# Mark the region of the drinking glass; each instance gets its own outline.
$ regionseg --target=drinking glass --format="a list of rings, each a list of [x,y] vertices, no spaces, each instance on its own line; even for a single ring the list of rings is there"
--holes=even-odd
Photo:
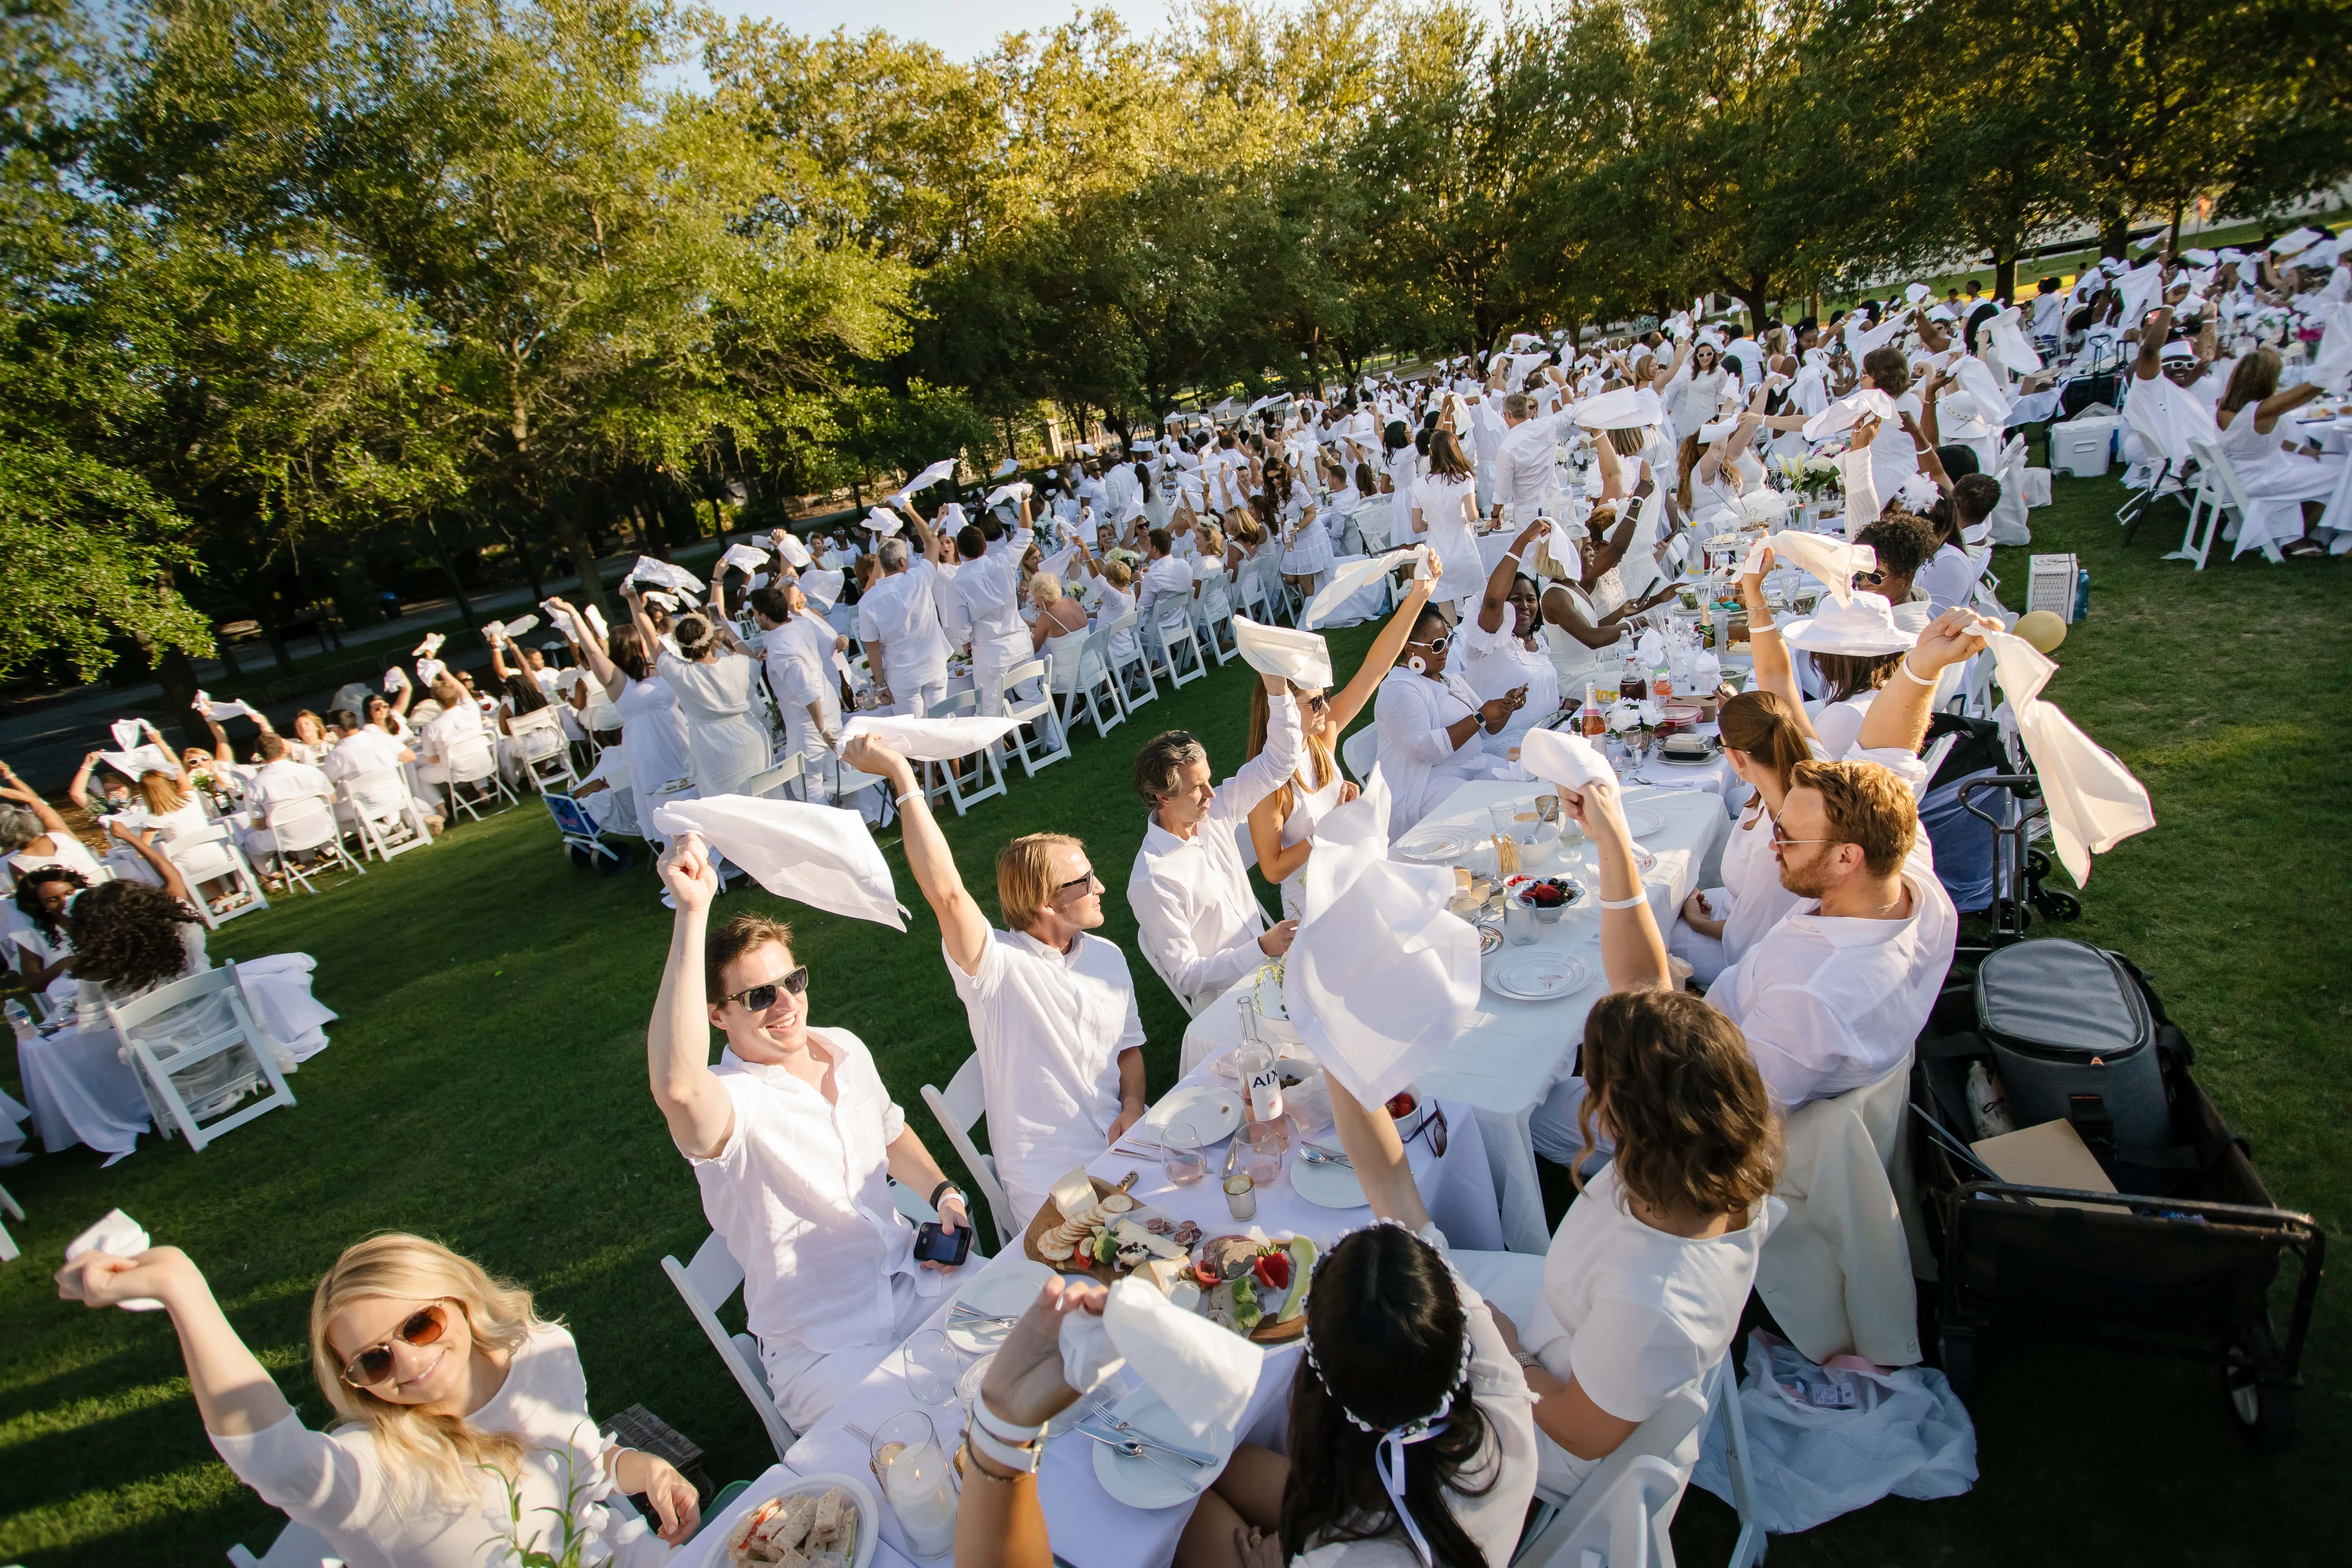
[[[1517,827],[1516,817],[1517,808],[1515,803],[1497,803],[1488,807],[1492,834],[1499,837],[1512,837],[1516,842]]]
[[[1521,946],[1532,945],[1538,938],[1538,923],[1534,910],[1514,894],[1506,898],[1505,924],[1506,939],[1508,944]]]
[[[1282,1171],[1284,1145],[1278,1127],[1273,1123],[1258,1123],[1249,1129],[1247,1141],[1237,1167],[1248,1175],[1255,1188],[1266,1189],[1278,1180]]]
[[[958,1359],[950,1343],[940,1331],[924,1330],[910,1336],[902,1346],[901,1354],[910,1394],[925,1406],[945,1405],[952,1397],[957,1379]]]
[[[1163,1173],[1172,1186],[1188,1187],[1200,1182],[1206,1172],[1206,1155],[1194,1128],[1190,1123],[1172,1123],[1164,1131],[1162,1160]]]
[[[957,1503],[950,1476],[950,1467],[929,1414],[920,1411],[898,1414],[877,1428],[870,1444],[870,1465],[893,1511],[897,1514],[914,1555],[924,1558],[940,1558],[953,1550]]]

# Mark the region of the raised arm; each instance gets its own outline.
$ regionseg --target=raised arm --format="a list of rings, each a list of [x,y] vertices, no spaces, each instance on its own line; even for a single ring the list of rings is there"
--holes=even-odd
[[[943,552],[939,537],[908,500],[899,500],[895,503],[898,510],[907,518],[918,539],[923,557],[936,565],[943,561]]]
[[[2000,622],[1957,606],[1937,616],[1921,635],[1919,641],[1904,658],[1894,679],[1882,689],[1866,711],[1854,744],[1856,751],[1895,751],[1915,754],[1927,735],[1933,697],[1944,669],[1985,649],[1984,632],[2002,630]]]
[[[1801,734],[1809,741],[1819,739],[1805,708],[1803,697],[1794,675],[1791,659],[1762,595],[1762,576],[1772,569],[1773,556],[1768,548],[1755,571],[1743,573],[1739,580],[1739,592],[1748,617],[1750,647],[1753,663],[1753,687],[1781,698]]]
[[[651,1089],[678,1149],[692,1158],[713,1158],[724,1148],[733,1130],[733,1102],[709,1065],[709,1023],[704,977],[705,942],[710,905],[720,881],[699,836],[688,832],[674,839],[656,863],[657,870],[676,907],[671,942],[648,1028],[647,1049]]]
[[[1562,805],[1593,840],[1600,862],[1601,938],[1604,970],[1612,991],[1671,988],[1667,950],[1643,888],[1616,784],[1596,782],[1577,790],[1561,787]]]
[[[26,784],[11,767],[0,762],[0,780],[5,780],[5,787],[0,787],[0,797],[26,805],[36,813],[47,835],[71,837],[71,832],[62,818],[44,797]]]
[[[1430,1223],[1430,1216],[1413,1177],[1392,1117],[1370,1111],[1331,1074],[1324,1075],[1339,1139],[1376,1219],[1394,1222],[1417,1233]]]
[[[2166,304],[2150,312],[2142,321],[2133,374],[2137,380],[2153,380],[2162,374],[2162,352],[2168,335],[2173,312],[2171,305]]]
[[[491,657],[493,677],[502,683],[509,679],[511,674],[504,660],[503,655],[506,646],[506,637],[502,627],[494,623],[495,629],[487,631],[486,637]]]
[[[948,956],[966,974],[976,975],[990,936],[989,922],[969,893],[947,842],[906,759],[868,732],[851,737],[842,752],[844,761],[854,769],[887,779],[901,811],[902,842],[910,869],[939,921]]]
[[[1331,719],[1336,729],[1343,731],[1362,712],[1397,661],[1442,574],[1442,564],[1433,553],[1426,563],[1426,576],[1416,576],[1401,605],[1375,639],[1351,679],[1331,700]]]
[[[93,812],[87,792],[87,785],[93,770],[101,759],[101,752],[93,750],[86,755],[68,786],[68,796],[78,808],[86,812]]]
[[[193,1394],[207,1432],[225,1436],[251,1436],[277,1425],[294,1412],[267,1370],[244,1344],[221,1310],[202,1274],[181,1249],[165,1246],[126,1258],[103,1252],[85,1253],[55,1273],[60,1298],[96,1308],[144,1299],[163,1301],[179,1338]]]
[[[152,842],[152,832],[143,835],[132,832],[119,819],[108,821],[107,827],[110,835],[127,845],[143,859],[155,873],[165,891],[194,908],[198,901],[178,868],[158,846]]]
[[[1523,552],[1531,549],[1549,531],[1549,521],[1539,521],[1526,527],[1510,548],[1497,561],[1484,587],[1477,620],[1478,628],[1490,634],[1500,631],[1509,613],[1508,599]]]
[[[561,598],[550,598],[549,607],[564,613],[573,629],[573,647],[593,678],[604,686],[609,698],[616,700],[626,686],[626,679],[611,661],[605,641],[581,611]]]

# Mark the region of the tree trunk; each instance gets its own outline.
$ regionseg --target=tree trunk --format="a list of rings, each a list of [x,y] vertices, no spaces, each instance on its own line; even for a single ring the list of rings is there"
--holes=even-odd
[[[2183,215],[2183,202],[2176,198],[2171,208],[2168,237],[2165,251],[2168,256],[2178,256],[2180,245],[2180,232]]]
[[[575,510],[555,515],[555,533],[570,554],[579,579],[578,594],[589,605],[593,605],[611,620],[614,611],[606,598],[593,543],[589,536],[588,525],[601,485],[593,476],[584,485]]]
[[[1759,275],[1750,278],[1737,294],[1748,314],[1748,330],[1751,334],[1760,334],[1766,319],[1769,298],[1769,277]]]
[[[535,604],[545,600],[549,595],[537,562],[527,543],[527,531],[509,527],[501,522],[500,530],[506,536],[532,588]]]
[[[2129,237],[2129,221],[2127,213],[2114,213],[2103,219],[2101,233],[2101,248],[2103,257],[2119,259],[2125,258]]]
[[[184,745],[199,746],[208,750],[214,745],[210,728],[194,710],[194,697],[202,683],[187,653],[176,647],[166,647],[156,665],[156,672],[163,692],[167,714],[176,717]]]
[[[1995,254],[1993,296],[1996,300],[2014,302],[2018,256],[2016,249],[2011,247],[1997,250]]]
[[[723,540],[726,531],[724,516],[719,500],[715,496],[709,500],[713,513],[714,535]]]
[[[424,521],[433,552],[447,577],[465,625],[473,626],[478,619],[463,582],[431,515],[427,513]]]

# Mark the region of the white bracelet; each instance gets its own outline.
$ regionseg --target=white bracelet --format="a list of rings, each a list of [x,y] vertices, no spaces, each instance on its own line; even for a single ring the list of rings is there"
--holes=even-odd
[[[974,1401],[972,1406],[972,1426],[1005,1442],[1017,1445],[1035,1442],[1045,1431],[1044,1424],[1025,1426],[1013,1422],[992,1409],[984,1396]]]
[[[895,797],[895,805],[902,808],[910,801],[919,797],[922,793],[920,787],[917,786]]]
[[[1041,1465],[1043,1449],[1041,1444],[1016,1445],[1007,1443],[989,1432],[975,1420],[966,1430],[966,1442],[977,1452],[1019,1475],[1034,1475]]]
[[[1639,892],[1626,899],[1614,900],[1604,899],[1599,900],[1600,908],[1605,910],[1620,910],[1633,908],[1647,901],[1646,892]]]
[[[1937,678],[1920,676],[1912,669],[1908,663],[1907,653],[1898,662],[1898,669],[1902,675],[1916,683],[1931,688],[1937,686],[1939,682]]]

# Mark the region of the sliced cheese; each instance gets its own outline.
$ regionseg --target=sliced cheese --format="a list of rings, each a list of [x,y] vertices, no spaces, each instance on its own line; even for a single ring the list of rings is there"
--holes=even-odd
[[[1081,1166],[1056,1179],[1049,1188],[1049,1199],[1066,1219],[1073,1217],[1081,1210],[1091,1210],[1096,1205],[1095,1190],[1085,1168]]]
[[[1162,1292],[1172,1296],[1178,1285],[1184,1278],[1185,1263],[1181,1259],[1154,1257],[1135,1272]]]
[[[1114,1221],[1111,1226],[1112,1233],[1121,1246],[1140,1246],[1146,1247],[1155,1258],[1181,1260],[1189,1258],[1188,1251],[1170,1239],[1151,1232],[1137,1222],[1122,1216]]]

